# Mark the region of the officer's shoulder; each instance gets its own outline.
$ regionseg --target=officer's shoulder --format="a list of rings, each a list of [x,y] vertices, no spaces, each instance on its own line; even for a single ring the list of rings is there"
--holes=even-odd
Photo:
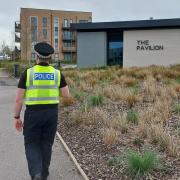
[[[60,69],[56,69],[54,66],[50,65],[49,66],[55,70],[60,71]]]

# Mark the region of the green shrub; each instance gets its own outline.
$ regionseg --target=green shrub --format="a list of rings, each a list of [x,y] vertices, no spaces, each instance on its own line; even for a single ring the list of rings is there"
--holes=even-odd
[[[13,74],[14,72],[14,66],[15,64],[19,64],[20,66],[20,73],[19,71],[20,74],[26,69],[29,67],[30,67],[28,63],[28,61],[4,61],[6,62],[1,62],[0,65],[0,67],[5,68],[9,73]]]
[[[105,87],[109,85],[110,83],[110,79],[106,79],[104,80],[100,80],[99,82],[100,86]]]
[[[180,114],[180,104],[175,104],[172,108],[172,112],[177,113],[175,114]]]
[[[70,92],[72,93],[73,97],[77,99],[77,100],[81,100],[82,96],[83,98],[84,93],[79,91],[78,90],[74,88],[70,88]]]
[[[80,100],[81,96],[81,93],[79,92],[75,92],[74,95],[75,98],[79,100]]]
[[[139,120],[138,116],[138,112],[133,110],[129,110],[127,113],[127,114],[126,118],[128,122],[131,122],[135,124],[138,124],[138,118]]]
[[[153,151],[146,151],[142,154],[136,151],[129,151],[126,156],[126,160],[128,169],[128,172],[132,175],[138,176],[145,175],[147,173],[151,172],[153,169],[157,168],[158,163],[156,155]]]
[[[139,89],[139,87],[137,83],[133,86],[131,87],[130,88],[135,95],[138,95]]]
[[[180,84],[180,77],[178,77],[174,80],[176,80],[176,82]]]
[[[89,108],[89,106],[86,100],[81,104],[80,109],[80,111],[83,112],[87,112]]]
[[[121,165],[123,161],[122,157],[118,156],[120,157],[114,157],[109,159],[107,162],[109,166],[115,166],[116,167]]]
[[[90,96],[90,100],[89,98],[90,104],[92,106],[102,106],[104,102],[104,97],[101,95],[100,94],[96,95]]]
[[[133,144],[139,147],[139,148],[143,145],[144,141],[138,137],[135,137],[133,140]]]

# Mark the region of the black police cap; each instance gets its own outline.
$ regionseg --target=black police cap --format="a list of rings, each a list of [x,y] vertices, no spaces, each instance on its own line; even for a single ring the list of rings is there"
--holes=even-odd
[[[54,52],[54,48],[49,44],[45,42],[39,42],[41,43],[37,43],[34,47],[34,49],[37,54],[40,58],[49,58]]]

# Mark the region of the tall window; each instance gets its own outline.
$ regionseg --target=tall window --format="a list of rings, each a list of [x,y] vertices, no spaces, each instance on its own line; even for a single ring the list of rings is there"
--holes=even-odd
[[[43,38],[46,39],[47,39],[47,29],[43,29]]]
[[[64,18],[63,27],[68,27],[68,21],[69,20],[65,19]]]
[[[70,42],[64,42],[64,47],[72,47],[74,45]]]
[[[37,17],[31,17],[31,27],[37,27]]]
[[[69,61],[71,60],[71,53],[64,53],[64,60]]]
[[[69,28],[70,26],[73,22],[73,20],[71,18],[69,21]]]
[[[47,27],[47,17],[43,17],[42,22],[43,23],[43,27]]]
[[[108,48],[108,55],[107,64],[110,65],[123,65],[123,32],[121,31],[119,32],[108,32],[108,40],[107,44]]]
[[[64,39],[70,40],[72,37],[72,32],[68,31],[64,31]]]
[[[59,18],[58,17],[54,17],[54,46],[55,50],[58,50],[59,48]]]
[[[37,39],[38,35],[38,26],[37,28],[38,24],[38,18],[36,17],[30,17],[30,21],[31,31],[31,42],[33,46],[38,40],[38,37]]]

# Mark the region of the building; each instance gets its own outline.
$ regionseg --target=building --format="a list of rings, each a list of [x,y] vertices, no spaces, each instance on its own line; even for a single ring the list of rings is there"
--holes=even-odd
[[[92,12],[65,11],[57,10],[35,9],[25,8],[21,8],[20,18],[20,22],[15,22],[15,42],[20,42],[21,56],[21,60],[30,60],[35,59],[34,45],[38,42],[44,41],[47,42],[53,46],[55,50],[55,55],[54,53],[53,59],[62,60],[72,60],[76,59],[76,32],[70,31],[70,23],[86,23],[92,21]]]
[[[167,19],[155,20],[151,19],[149,20],[134,21],[110,22],[91,23],[85,24],[72,24],[71,27],[73,30],[77,30],[77,63],[78,67],[92,67],[99,66],[114,65],[118,64],[124,67],[140,66],[157,65],[163,65],[180,64],[180,19]]]

